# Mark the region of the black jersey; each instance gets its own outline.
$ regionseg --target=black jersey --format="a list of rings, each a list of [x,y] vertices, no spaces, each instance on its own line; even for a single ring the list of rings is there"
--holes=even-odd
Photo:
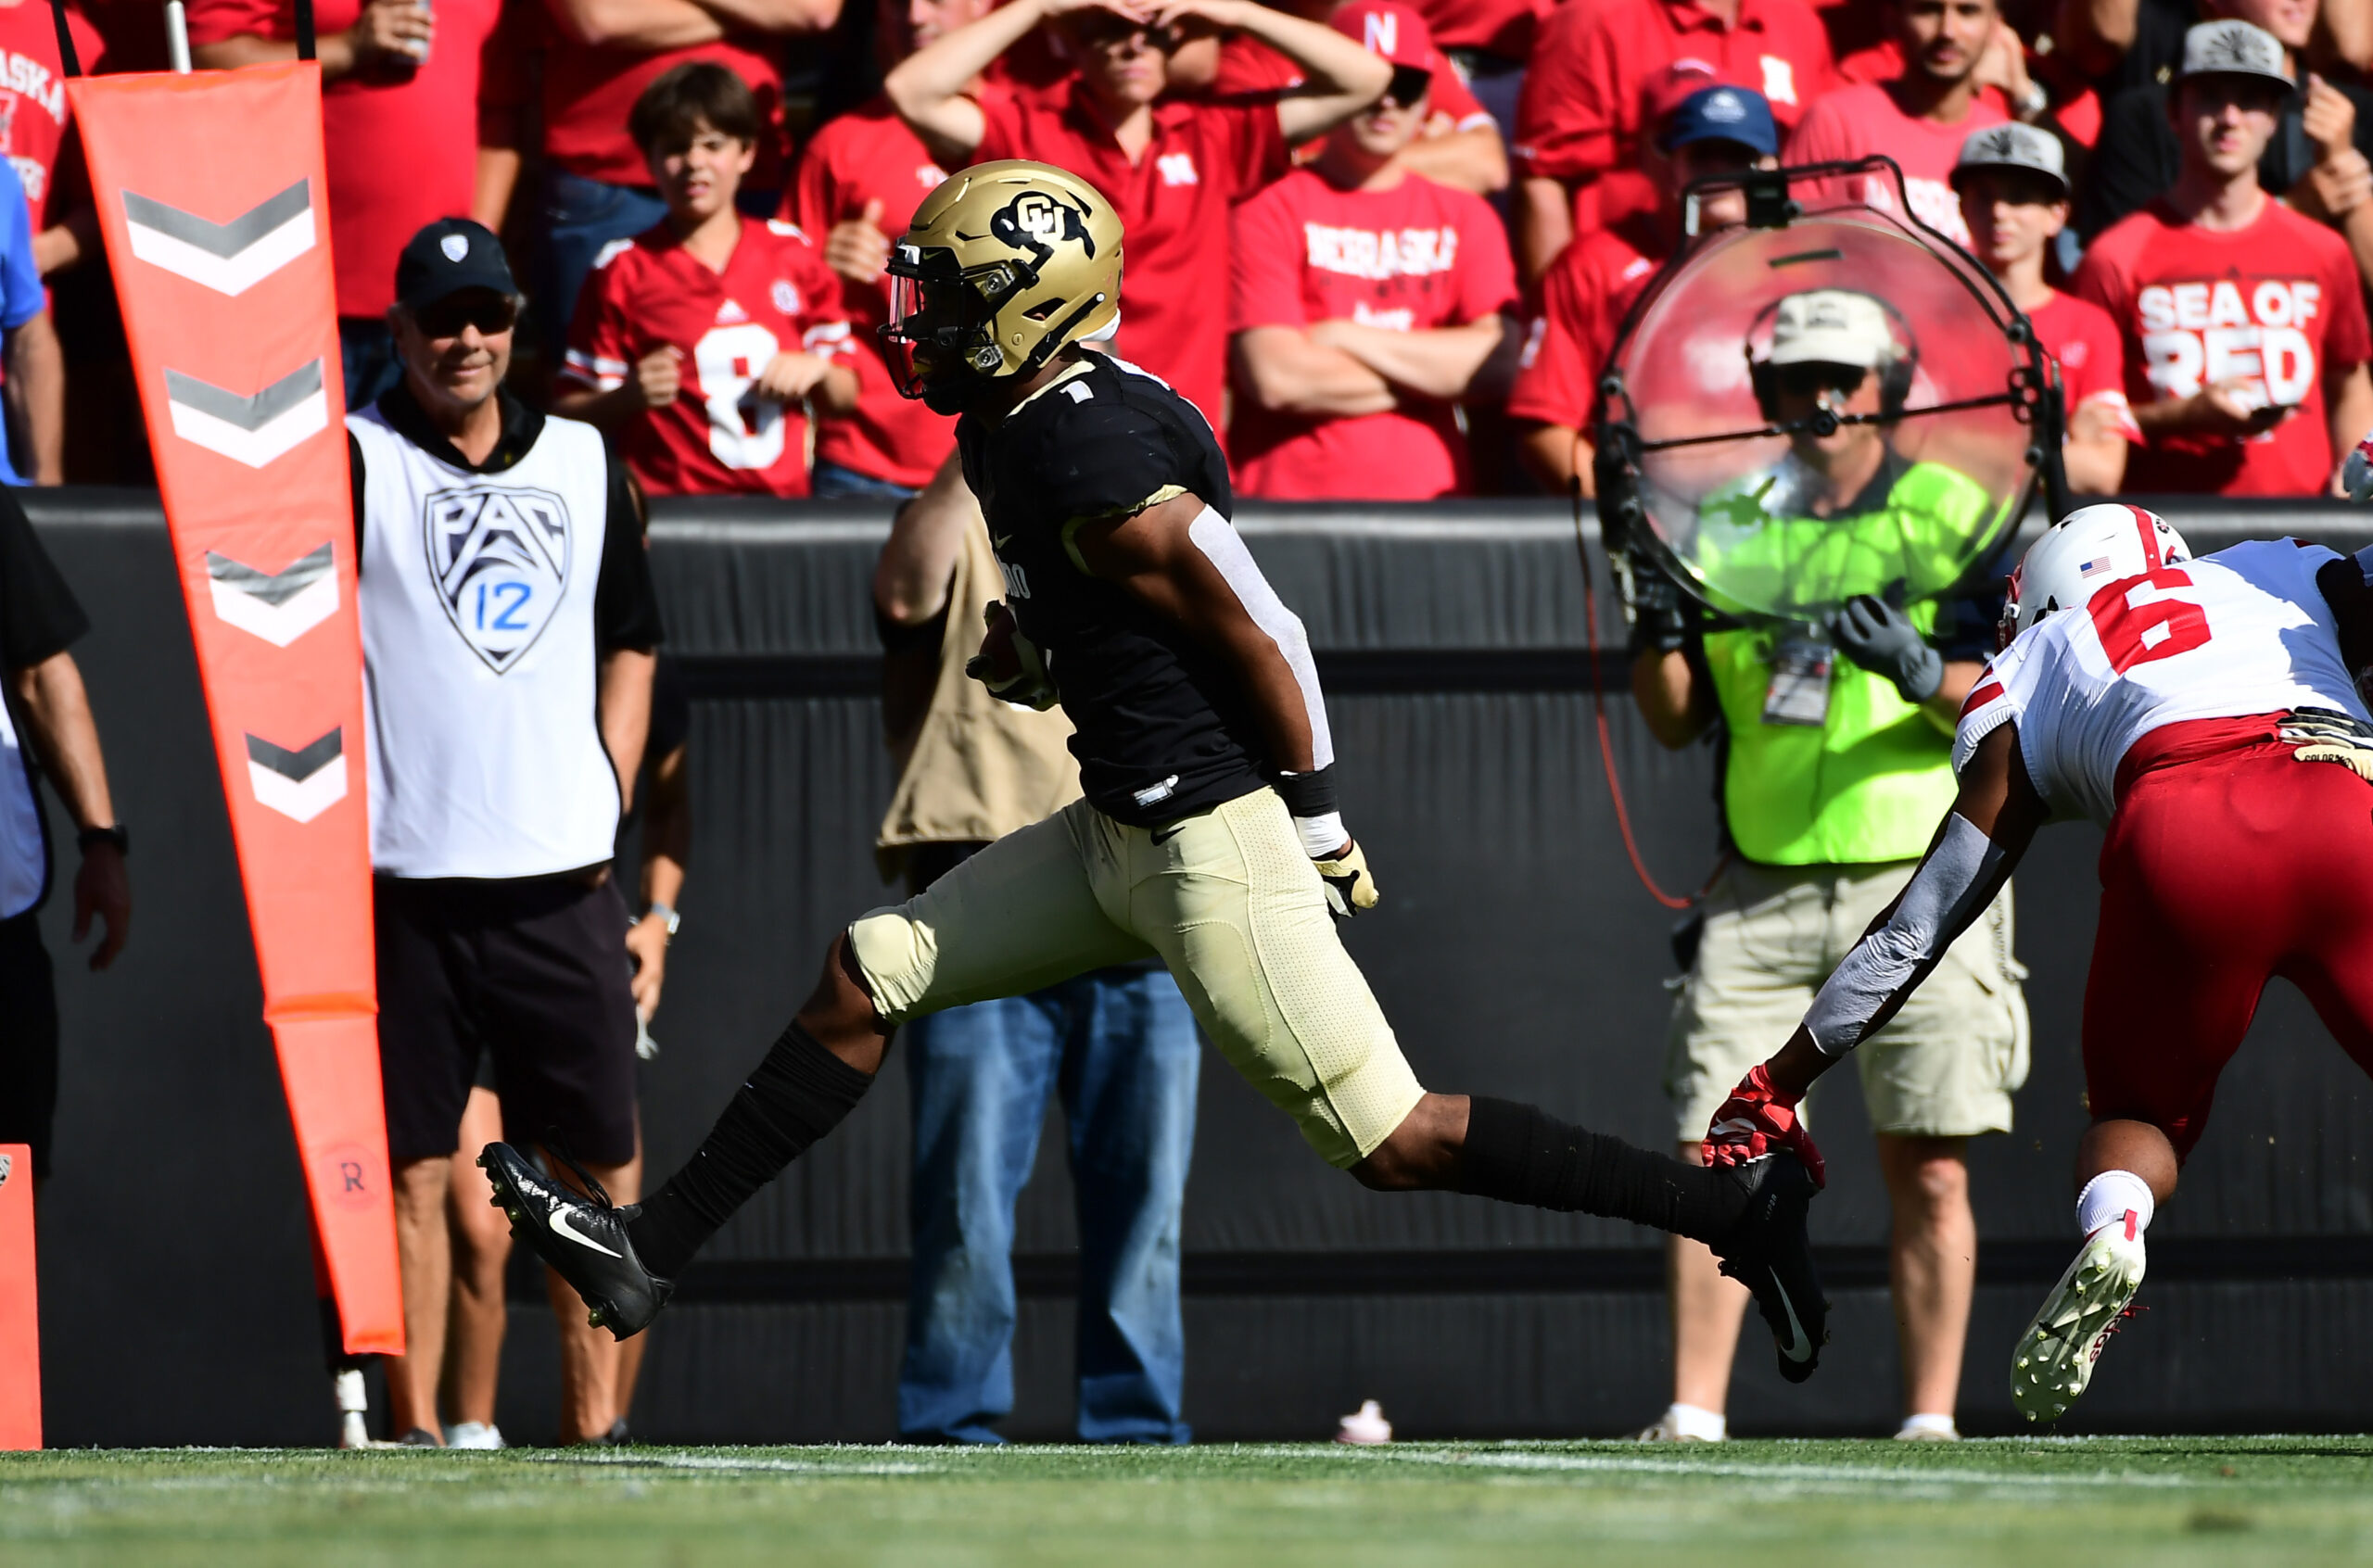
[[[1048,654],[1052,677],[1075,733],[1070,743],[1088,802],[1113,819],[1135,826],[1157,826],[1247,793],[1263,783],[1267,766],[1258,727],[1236,676],[1177,628],[1160,620],[1117,586],[1090,576],[1072,555],[1068,527],[1081,521],[1133,513],[1170,493],[1190,492],[1225,518],[1234,500],[1225,458],[1202,413],[1158,378],[1090,350],[1085,369],[1044,389],[994,427],[968,414],[957,425],[963,471],[983,510],[1022,631]]]

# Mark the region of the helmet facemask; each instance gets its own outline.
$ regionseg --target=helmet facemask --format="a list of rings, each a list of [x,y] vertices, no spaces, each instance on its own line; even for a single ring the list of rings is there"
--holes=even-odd
[[[997,305],[1025,283],[1013,264],[1002,262],[963,272],[950,251],[899,245],[886,269],[893,282],[889,318],[878,331],[894,384],[902,398],[921,399],[937,413],[959,413],[976,388],[971,384],[996,377],[1005,363],[994,335]]]

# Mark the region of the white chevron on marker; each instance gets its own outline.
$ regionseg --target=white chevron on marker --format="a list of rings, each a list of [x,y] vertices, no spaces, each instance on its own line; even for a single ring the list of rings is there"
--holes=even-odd
[[[303,823],[309,822],[348,793],[348,769],[342,748],[342,728],[336,728],[298,750],[288,751],[250,733],[245,736],[251,789],[258,803]]]
[[[332,544],[326,542],[276,574],[266,573],[212,550],[206,552],[212,602],[218,618],[279,647],[286,647],[312,627],[335,614],[339,602]]]
[[[162,201],[125,190],[121,193],[130,247],[135,257],[224,295],[235,297],[315,247],[318,228],[307,180],[301,180],[230,221],[218,223]]]
[[[323,361],[316,359],[251,395],[238,394],[171,368],[163,370],[173,431],[184,439],[259,470],[329,424]]]

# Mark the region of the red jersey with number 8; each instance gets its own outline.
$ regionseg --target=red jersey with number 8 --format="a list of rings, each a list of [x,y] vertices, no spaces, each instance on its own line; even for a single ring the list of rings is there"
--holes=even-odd
[[[1954,746],[1957,773],[1992,730],[2015,720],[2019,752],[2035,785],[2056,816],[2086,816],[2106,825],[2115,813],[2119,765],[2139,739],[2170,724],[2322,708],[2372,722],[2341,653],[2335,617],[2315,579],[2319,569],[2341,557],[2329,549],[2284,539],[2247,542],[2208,556],[2110,582],[2095,591],[2083,611],[2046,614],[1991,660],[1964,704]]]
[[[790,223],[744,221],[734,251],[720,273],[687,253],[666,224],[603,252],[580,297],[562,378],[605,392],[626,384],[639,360],[665,347],[679,350],[679,390],[673,403],[638,414],[616,432],[619,454],[650,494],[760,494],[797,498],[810,493],[808,424],[802,407],[756,396],[755,384],[778,352],[804,351],[829,358],[847,353],[851,335],[837,280],[799,229]]]

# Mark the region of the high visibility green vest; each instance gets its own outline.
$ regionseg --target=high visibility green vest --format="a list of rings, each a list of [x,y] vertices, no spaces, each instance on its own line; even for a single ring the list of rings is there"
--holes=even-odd
[[[1704,649],[1730,737],[1722,798],[1732,839],[1745,858],[1773,865],[1859,864],[1912,859],[1922,854],[1956,796],[1948,735],[1900,696],[1892,682],[1837,655],[1833,661],[1826,723],[1819,727],[1765,723],[1763,716],[1777,646],[1803,628],[1783,626],[1708,633]],[[1715,491],[1702,506],[1698,556],[1718,602],[1734,593],[1751,602],[1834,605],[1858,593],[1884,594],[1899,580],[1915,601],[1906,612],[1924,634],[1935,631],[1939,594],[1958,578],[1969,542],[1999,503],[1970,477],[1937,463],[1909,466],[1875,510],[1835,519],[1771,516],[1762,510],[1757,480]]]

